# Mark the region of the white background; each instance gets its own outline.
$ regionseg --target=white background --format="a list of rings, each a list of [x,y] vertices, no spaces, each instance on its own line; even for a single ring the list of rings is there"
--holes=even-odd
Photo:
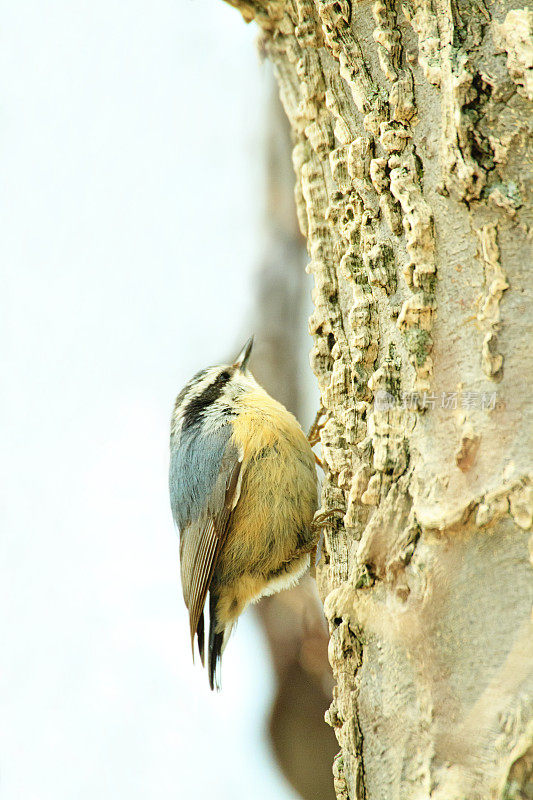
[[[254,44],[256,32],[220,0],[13,0],[1,3],[0,181],[2,274],[0,330],[2,344],[1,461],[0,796],[4,800],[184,799],[294,798],[273,764],[263,737],[264,714],[273,683],[265,648],[252,614],[245,614],[224,657],[222,694],[209,692],[205,671],[191,663],[187,620],[178,581],[178,544],[167,504],[168,422],[174,395],[196,369],[232,356],[249,334],[251,272],[259,259],[263,163],[261,133],[267,81]]]

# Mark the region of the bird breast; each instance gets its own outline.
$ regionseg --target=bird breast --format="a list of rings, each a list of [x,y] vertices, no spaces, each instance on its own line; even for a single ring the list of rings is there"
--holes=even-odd
[[[312,549],[317,535],[312,530],[313,517],[317,507],[317,478],[313,452],[297,420],[279,403],[259,389],[245,394],[239,401],[237,413],[233,421],[233,441],[243,454],[243,470],[240,497],[233,513],[228,536],[214,577],[220,576],[226,584],[244,572],[267,580],[275,575],[282,576],[284,569],[291,572],[291,565]]]

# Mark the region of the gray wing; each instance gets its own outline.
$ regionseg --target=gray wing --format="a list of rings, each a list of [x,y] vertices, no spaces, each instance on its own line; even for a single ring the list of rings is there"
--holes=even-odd
[[[194,651],[194,638],[197,633],[200,653],[203,663],[204,641],[203,609],[216,563],[228,532],[231,514],[239,497],[242,460],[238,450],[229,440],[232,427],[228,425],[214,434],[198,436],[197,431],[184,431],[179,442],[171,451],[169,480],[172,512],[180,531],[180,565],[183,594],[189,613],[191,641]]]

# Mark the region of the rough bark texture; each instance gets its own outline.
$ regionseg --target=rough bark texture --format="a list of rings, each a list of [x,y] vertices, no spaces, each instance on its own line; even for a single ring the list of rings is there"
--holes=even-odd
[[[324,714],[330,703],[333,681],[327,653],[328,631],[314,579],[307,576],[290,590],[264,598],[255,608],[267,637],[276,679],[276,686],[268,722],[269,737],[277,762],[294,789],[306,800],[330,800],[335,797],[330,767],[338,748],[334,733],[324,722]],[[302,354],[301,342],[305,331],[305,319],[309,302],[304,293],[306,283],[304,269],[306,262],[305,242],[299,230],[293,196],[294,178],[292,166],[290,129],[273,84],[266,125],[266,192],[263,255],[256,278],[252,329],[257,339],[250,362],[252,371],[261,384],[302,421],[303,417]]]
[[[523,1],[423,0],[356,2],[337,0],[232,0],[247,20],[255,19],[262,30],[261,48],[276,66],[282,99],[293,130],[298,217],[308,245],[315,282],[312,361],[327,414],[321,442],[327,473],[323,495],[324,508],[345,508],[337,524],[326,529],[318,582],[330,628],[330,659],[337,683],[328,717],[342,747],[333,767],[338,798],[377,800],[480,800],[532,798],[533,729],[532,538],[533,489],[531,479],[531,309],[526,271],[530,263],[531,102],[533,98],[532,7]]]

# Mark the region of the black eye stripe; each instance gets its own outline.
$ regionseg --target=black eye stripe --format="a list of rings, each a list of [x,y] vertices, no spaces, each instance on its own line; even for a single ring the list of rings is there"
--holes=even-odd
[[[187,395],[191,392],[197,384],[201,382],[206,375],[208,371],[207,369],[204,369],[195,374],[191,379],[183,388],[178,395],[175,402],[174,410],[178,409],[182,404]]]
[[[232,375],[227,371],[222,371],[217,377],[201,394],[194,398],[192,398],[185,408],[183,416],[183,429],[185,430],[201,420],[204,410],[218,399],[221,395],[225,386],[229,381]]]

